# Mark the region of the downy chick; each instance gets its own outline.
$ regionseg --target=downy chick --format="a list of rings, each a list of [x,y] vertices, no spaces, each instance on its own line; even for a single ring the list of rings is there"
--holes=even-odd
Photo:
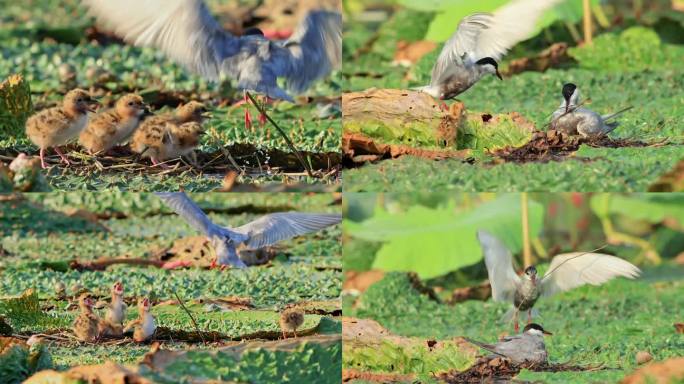
[[[123,323],[126,316],[127,306],[123,300],[123,296],[124,288],[122,282],[116,282],[113,286],[111,291],[112,297],[110,304],[107,307],[104,324],[103,333],[110,336],[120,336],[123,332]]]
[[[28,119],[26,123],[26,133],[30,140],[40,148],[41,167],[47,168],[44,158],[46,149],[53,147],[65,164],[70,165],[69,161],[58,147],[77,137],[82,130],[86,127],[88,120],[88,112],[94,112],[93,104],[98,104],[87,92],[81,89],[74,89],[66,94],[63,100],[62,106],[50,108],[39,112]]]
[[[293,332],[295,338],[297,337],[296,330],[303,324],[304,320],[304,311],[298,308],[287,308],[281,312],[279,322],[282,332],[284,340],[287,338],[287,332]]]
[[[134,94],[127,94],[119,99],[116,103],[114,108],[98,114],[90,119],[88,126],[80,135],[79,140],[80,144],[92,154],[102,152],[107,152],[117,144],[127,141],[139,125],[147,109],[141,96]]]
[[[79,304],[80,312],[78,316],[74,321],[73,328],[74,333],[79,340],[89,342],[94,342],[99,338],[100,324],[100,320],[97,315],[93,312],[92,308],[94,304],[94,300],[87,294],[82,294],[79,298]]]
[[[627,108],[615,113],[607,115],[601,115],[589,109],[585,108],[579,106],[580,92],[576,85],[571,83],[568,83],[563,86],[562,91],[563,100],[557,110],[552,114],[550,127],[555,130],[563,132],[570,135],[580,135],[584,137],[600,137],[606,135],[618,127],[619,122],[606,122],[618,116],[631,108]]]
[[[124,332],[126,332],[132,328],[134,328],[134,332],[133,339],[137,342],[143,342],[149,340],[154,334],[156,330],[156,323],[154,318],[149,311],[150,307],[150,303],[148,298],[143,298],[138,302],[139,315],[138,319],[132,321],[125,326]]]
[[[158,162],[174,158],[192,151],[197,144],[198,140],[197,136],[201,133],[201,124],[205,116],[206,110],[204,104],[192,101],[184,105],[178,107],[174,116],[155,116],[145,119],[133,136],[131,143],[131,149],[143,157],[149,157],[154,165],[160,164]],[[184,128],[180,127],[190,123],[195,123]]]

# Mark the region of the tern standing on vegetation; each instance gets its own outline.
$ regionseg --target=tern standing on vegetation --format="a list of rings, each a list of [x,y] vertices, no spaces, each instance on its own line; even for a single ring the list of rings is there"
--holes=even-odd
[[[521,277],[516,274],[513,268],[513,262],[511,253],[501,241],[488,232],[480,230],[477,235],[484,253],[484,257],[492,290],[492,298],[496,301],[512,302],[514,306],[512,310],[515,332],[519,330],[518,319],[518,311],[528,311],[528,323],[532,322],[532,308],[540,296],[550,296],[556,293],[566,291],[586,284],[600,285],[616,277],[622,276],[632,279],[638,276],[641,271],[634,265],[617,257],[605,254],[576,252],[557,255],[552,260],[548,270],[541,279],[537,279],[537,271],[535,266],[526,267]]]
[[[325,76],[341,65],[342,20],[340,13],[325,11],[313,11],[308,14],[289,39],[283,42],[276,42],[266,39],[262,33],[252,33],[237,37],[228,32],[214,19],[203,0],[118,0],[82,0],[93,15],[128,42],[140,46],[156,47],[174,60],[183,64],[192,71],[212,81],[217,81],[221,72],[237,82],[237,88],[246,91],[252,90],[263,94],[270,98],[293,101],[292,97],[277,85],[277,78],[285,78],[288,90],[295,93],[300,93],[307,89],[312,82]]]
[[[556,5],[561,0],[514,0],[491,14],[483,13],[476,13],[463,18],[459,24],[456,31],[444,45],[432,70],[431,80],[429,85],[417,89],[441,100],[452,99],[467,90],[487,74],[492,74],[502,79],[498,69],[498,63],[507,51],[518,43],[528,38],[535,29],[538,20],[546,10]]]
[[[550,128],[572,135],[578,134],[584,137],[598,137],[606,135],[618,127],[619,122],[612,122],[608,123],[607,121],[618,116],[632,108],[631,106],[615,113],[603,116],[591,110],[579,106],[580,92],[577,86],[572,83],[568,83],[563,86],[562,91],[563,100],[557,110],[552,114],[552,118]]]
[[[526,326],[521,334],[506,337],[494,344],[487,344],[466,338],[467,341],[495,354],[509,359],[513,363],[517,365],[524,364],[542,364],[547,362],[548,356],[545,346],[543,335],[553,335],[535,323],[531,323]]]
[[[249,249],[256,249],[266,247],[287,239],[316,231],[341,222],[341,214],[282,212],[269,214],[242,226],[234,228],[223,227],[213,223],[207,216],[185,193],[178,192],[176,193],[155,193],[158,197],[162,199],[166,205],[182,217],[194,228],[205,234],[215,249],[217,258],[211,265],[229,266],[243,268],[247,266],[239,257],[237,251],[237,246],[243,246]]]

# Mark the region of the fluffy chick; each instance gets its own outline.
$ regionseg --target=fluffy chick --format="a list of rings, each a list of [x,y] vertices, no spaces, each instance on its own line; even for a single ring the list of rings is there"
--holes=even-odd
[[[127,307],[123,300],[123,296],[124,288],[122,282],[116,282],[113,286],[111,291],[112,297],[110,304],[106,308],[106,312],[104,321],[102,325],[101,334],[109,336],[121,336],[123,332],[123,322],[125,319]]]
[[[147,109],[142,98],[138,95],[134,94],[127,94],[119,99],[116,103],[114,108],[98,114],[90,119],[86,129],[82,131],[79,137],[80,144],[92,154],[102,152],[107,152],[117,144],[127,141],[139,125]]]
[[[79,340],[89,342],[95,342],[99,337],[101,327],[100,324],[100,320],[97,315],[93,312],[92,308],[94,304],[94,300],[87,294],[82,294],[79,298],[79,304],[80,312],[73,324],[73,329],[74,333]]]
[[[65,164],[70,165],[69,161],[58,147],[77,137],[82,130],[86,127],[88,120],[88,112],[94,112],[93,104],[97,104],[85,90],[79,89],[75,89],[68,92],[65,96],[63,100],[62,106],[50,108],[39,112],[28,119],[26,123],[26,133],[30,140],[40,148],[41,167],[47,168],[44,158],[46,149],[53,147]]]
[[[133,339],[137,342],[143,342],[149,340],[154,334],[156,330],[156,323],[154,318],[150,312],[150,302],[148,298],[143,298],[138,302],[139,317],[125,326],[124,333],[133,328],[134,330]]]
[[[206,108],[202,103],[193,101],[178,107],[174,116],[156,116],[145,119],[133,136],[131,143],[131,149],[143,157],[149,157],[154,165],[166,160],[182,156],[192,152],[199,142],[199,135],[203,132],[201,124],[205,116]]]
[[[282,332],[284,339],[287,338],[286,333],[293,332],[296,339],[296,330],[303,324],[304,320],[304,311],[298,308],[287,308],[281,312],[279,322]]]

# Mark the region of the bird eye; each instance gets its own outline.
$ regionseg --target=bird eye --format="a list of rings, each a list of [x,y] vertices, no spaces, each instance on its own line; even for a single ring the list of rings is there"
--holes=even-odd
[[[77,101],[77,102],[81,102],[84,100],[82,98],[78,98]]]
[[[133,106],[134,104],[134,102],[130,101],[128,104],[128,106]]]

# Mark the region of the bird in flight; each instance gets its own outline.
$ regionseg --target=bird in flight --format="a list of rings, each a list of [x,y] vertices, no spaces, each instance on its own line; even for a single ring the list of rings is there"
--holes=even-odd
[[[155,193],[170,208],[183,218],[191,226],[204,234],[208,238],[215,250],[217,256],[215,262],[211,265],[228,266],[243,268],[248,267],[240,258],[237,252],[237,247],[242,245],[247,249],[257,249],[269,246],[284,240],[316,231],[341,222],[342,214],[287,212],[281,212],[265,215],[249,223],[235,228],[223,227],[213,223],[201,209],[183,192],[175,192],[171,193]]]
[[[338,12],[319,10],[310,11],[288,40],[280,41],[270,41],[259,30],[238,37],[225,30],[212,15],[204,1],[200,0],[83,0],[89,11],[100,22],[130,44],[157,48],[167,56],[210,81],[218,81],[221,73],[234,80],[238,89],[260,93],[270,98],[295,102],[288,92],[299,93],[304,91],[315,81],[328,75],[332,70],[341,66],[342,56],[342,18]],[[287,91],[278,86],[277,78],[285,79]]]

